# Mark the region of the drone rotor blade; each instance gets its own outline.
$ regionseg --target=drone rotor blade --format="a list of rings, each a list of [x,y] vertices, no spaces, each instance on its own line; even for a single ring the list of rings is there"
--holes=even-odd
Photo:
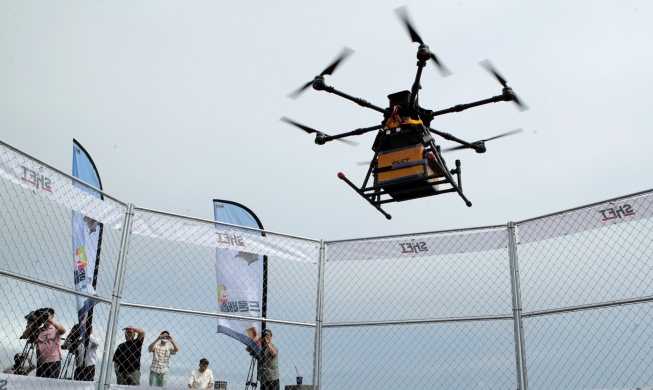
[[[301,124],[290,119],[286,117],[283,117],[279,119],[282,121],[290,124],[301,129],[310,134],[314,133],[318,133],[318,131],[307,126]]]
[[[344,47],[340,55],[333,61],[334,62],[327,67],[326,67],[320,75],[324,76],[325,75],[331,75],[342,61],[348,57],[349,55],[353,53],[353,50],[348,47]]]
[[[411,38],[412,42],[418,43],[423,45],[424,42],[414,27],[408,15],[406,6],[404,6],[394,9],[398,16],[403,22]],[[431,58],[443,77],[446,77],[452,74],[441,62],[433,52],[429,51]]]
[[[521,112],[525,111],[529,109],[529,107],[522,102],[514,92],[513,93],[514,100],[513,100],[518,107]]]
[[[284,116],[284,117],[280,118],[280,120],[287,123],[299,128],[300,129],[310,134],[317,133],[324,134],[322,135],[328,136],[328,134],[326,134],[317,130],[304,125],[299,123]],[[336,141],[340,141],[351,146],[356,146],[360,143],[358,143],[354,141],[343,139],[336,139]]]
[[[487,59],[481,62],[480,61],[480,65],[484,67],[487,71],[494,75],[494,76],[499,82],[503,87],[508,87],[507,85],[507,81],[498,73],[489,60],[488,61]]]
[[[302,92],[312,85],[313,81],[310,81],[295,91],[287,95],[288,97],[292,99],[296,99]]]
[[[523,129],[519,128],[505,133],[503,133],[493,137],[479,141],[477,142],[485,142],[512,135],[518,134],[523,132]],[[451,147],[447,148],[442,148],[441,151],[443,153],[457,150],[466,149],[472,149],[468,146],[464,145],[460,145],[460,146]]]
[[[445,148],[441,148],[440,152],[441,151],[443,153],[449,152],[462,149],[468,149],[469,147],[464,145],[460,145],[460,146]]]
[[[486,59],[479,64],[484,67],[487,71],[491,73],[504,88],[509,88],[505,79],[495,68],[490,61]],[[520,111],[525,111],[530,108],[522,102],[514,92],[512,92],[513,100],[512,100],[518,107]]]
[[[336,141],[340,141],[351,146],[356,146],[360,144],[357,142],[345,139],[336,139]]]
[[[318,75],[322,76],[327,75],[331,75],[342,61],[346,59],[354,51],[348,47],[344,47],[340,55],[328,66]],[[307,89],[315,82],[311,80],[295,91],[289,94],[288,97],[292,99],[296,99],[303,92]]]
[[[399,17],[403,22],[410,35],[412,42],[423,44],[425,43],[423,41],[417,32],[413,27],[407,12],[407,8],[404,6],[395,9],[395,11]]]
[[[440,72],[443,77],[451,76],[452,74],[439,60],[433,52],[430,52],[431,58],[433,61],[435,65]]]
[[[483,140],[482,141],[486,142],[492,140],[508,136],[517,134],[523,132],[523,129],[519,128],[505,133],[500,134],[496,136]]]

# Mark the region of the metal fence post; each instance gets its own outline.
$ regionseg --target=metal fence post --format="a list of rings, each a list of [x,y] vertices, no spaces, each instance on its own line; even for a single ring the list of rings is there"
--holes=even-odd
[[[324,240],[321,239],[318,263],[318,277],[317,292],[316,315],[315,340],[314,353],[313,378],[313,389],[316,390],[321,387],[321,368],[322,346],[322,335],[323,313],[324,276],[325,252],[325,245]]]
[[[515,346],[516,368],[518,389],[524,390],[528,390],[527,375],[524,340],[523,334],[522,309],[517,249],[517,244],[516,231],[514,221],[507,224],[509,237],[509,256],[511,280],[512,305],[514,320],[514,332]]]
[[[98,389],[109,388],[111,376],[110,359],[113,355],[111,352],[115,343],[117,322],[122,294],[126,269],[125,265],[131,232],[134,205],[129,203],[123,222],[123,229],[122,233],[115,279],[109,316],[109,322],[105,336],[104,351],[99,376]]]

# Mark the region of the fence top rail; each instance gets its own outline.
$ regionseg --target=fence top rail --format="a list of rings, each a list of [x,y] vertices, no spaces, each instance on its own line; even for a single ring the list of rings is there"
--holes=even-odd
[[[110,199],[126,207],[128,203],[120,200],[102,190],[95,187],[56,168],[49,164],[44,162],[41,160],[34,157],[30,154],[23,151],[1,140],[0,139],[0,144],[18,153],[31,159],[35,162],[41,165],[45,166],[49,169],[86,187],[101,194],[105,197]]]
[[[647,190],[641,191],[608,199],[576,207],[561,211],[559,211],[519,221],[514,223],[517,225],[541,219],[547,218],[572,212],[596,206],[607,203],[624,199],[629,198],[635,197],[649,193],[653,192],[653,189],[649,189]]]
[[[420,232],[393,235],[377,236],[358,238],[325,241],[325,244],[343,243],[348,242],[371,240],[393,239],[398,238],[405,237],[409,237],[418,235],[422,236],[423,235],[442,234],[449,233],[455,233],[478,230],[484,230],[499,229],[506,228],[507,225],[488,225],[490,226],[485,226],[465,228],[442,230],[438,231]]]
[[[480,316],[460,317],[438,318],[423,319],[403,320],[374,321],[360,322],[324,323],[322,325],[323,328],[361,327],[364,326],[379,326],[402,325],[429,324],[441,323],[468,322],[500,320],[514,320],[514,315],[494,315],[492,316]]]

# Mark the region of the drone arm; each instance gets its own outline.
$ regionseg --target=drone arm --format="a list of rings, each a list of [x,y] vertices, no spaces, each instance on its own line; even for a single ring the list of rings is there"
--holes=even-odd
[[[495,103],[501,101],[515,101],[515,96],[510,88],[504,88],[502,95],[494,96],[490,98],[474,102],[465,104],[460,104],[443,110],[437,111],[428,111],[427,115],[431,116],[432,118],[440,115],[463,111],[464,110],[475,107],[491,103]]]
[[[451,134],[439,131],[430,127],[429,126],[429,131],[447,140],[455,142],[475,150],[478,153],[485,153],[484,147],[479,144],[475,143],[470,143],[451,135]]]
[[[409,106],[414,107],[420,87],[420,82],[423,68],[426,66],[426,62],[430,57],[430,52],[427,45],[421,44],[418,49],[417,56],[418,61],[417,64],[417,70],[414,82],[411,89],[411,96]]]
[[[352,131],[331,136],[325,135],[322,137],[320,137],[320,141],[323,141],[322,144],[330,141],[351,136],[356,135],[360,135],[372,131],[378,130],[383,128],[383,124],[371,127],[365,128],[360,128]]]
[[[323,76],[316,76],[312,86],[315,90],[328,92],[344,98],[353,102],[354,102],[363,107],[372,109],[381,113],[385,114],[385,109],[376,106],[370,103],[363,99],[352,96],[337,90],[334,88],[325,84]]]

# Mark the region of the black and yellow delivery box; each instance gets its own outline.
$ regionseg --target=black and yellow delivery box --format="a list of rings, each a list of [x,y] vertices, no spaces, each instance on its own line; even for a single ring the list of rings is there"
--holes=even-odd
[[[424,146],[419,144],[384,152],[380,152],[377,157],[376,185],[385,189],[391,197],[397,200],[404,200],[431,195],[438,191],[437,178],[426,179],[430,176],[434,174],[426,159]]]

